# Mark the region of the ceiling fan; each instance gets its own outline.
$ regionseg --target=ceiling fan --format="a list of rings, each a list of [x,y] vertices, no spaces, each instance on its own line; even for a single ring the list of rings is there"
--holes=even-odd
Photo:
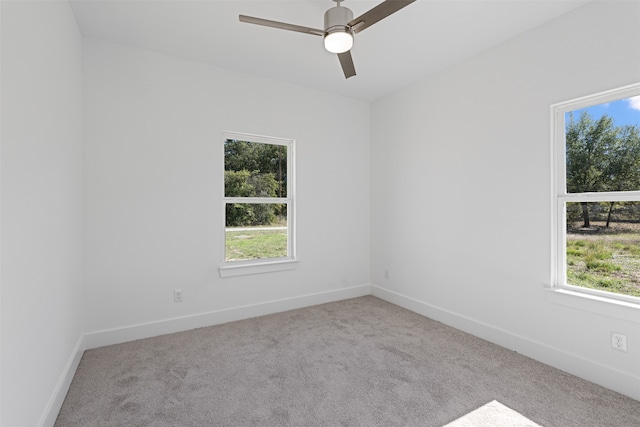
[[[350,51],[353,45],[353,34],[361,31],[417,0],[386,0],[353,20],[353,13],[350,9],[339,5],[344,0],[334,0],[338,5],[326,11],[324,17],[324,30],[285,23],[243,15],[239,15],[239,20],[243,22],[314,35],[323,37],[325,49],[332,53],[336,52],[346,79],[357,74]]]

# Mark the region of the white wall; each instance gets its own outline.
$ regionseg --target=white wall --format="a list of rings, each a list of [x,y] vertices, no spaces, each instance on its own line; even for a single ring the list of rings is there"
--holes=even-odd
[[[372,282],[379,287],[374,293],[614,389],[640,399],[640,317],[637,310],[573,307],[561,304],[544,288],[550,281],[550,104],[636,82],[640,79],[640,2],[595,2],[377,102],[372,107],[372,199],[371,250]],[[629,345],[628,354],[610,350],[610,331],[627,333]]]
[[[4,426],[33,426],[52,423],[61,402],[57,397],[66,393],[66,371],[74,371],[83,325],[81,273],[82,179],[81,117],[81,38],[68,2],[2,2],[2,71],[1,222],[2,346],[2,416],[0,423]]]
[[[85,39],[83,44],[84,108],[85,287],[86,331],[92,337],[89,346],[204,324],[213,320],[205,314],[255,304],[347,289],[369,283],[369,104],[107,42]],[[227,130],[295,139],[297,160],[297,248],[300,261],[298,270],[220,279],[217,269],[223,259],[222,206],[223,172],[222,132]],[[173,289],[183,289],[184,303],[173,303]],[[143,329],[156,322],[160,325],[140,333],[130,332],[132,324]],[[187,316],[202,319],[184,323],[170,320]],[[115,333],[104,339],[106,332],[115,329]]]

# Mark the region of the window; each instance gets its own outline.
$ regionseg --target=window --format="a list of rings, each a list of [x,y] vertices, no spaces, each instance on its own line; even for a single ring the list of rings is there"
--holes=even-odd
[[[552,276],[553,287],[634,303],[640,303],[640,83],[615,90],[566,102],[552,106],[552,124],[554,155],[553,245]]]
[[[224,260],[220,270],[222,276],[267,272],[293,268],[292,264],[295,260],[294,219],[294,172],[293,163],[294,140],[226,132],[224,132],[224,243]]]

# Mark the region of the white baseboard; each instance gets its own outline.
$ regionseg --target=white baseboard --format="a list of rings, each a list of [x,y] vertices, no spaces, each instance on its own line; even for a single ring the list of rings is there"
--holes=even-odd
[[[84,336],[80,336],[76,344],[69,357],[68,361],[63,370],[51,396],[46,406],[38,423],[38,427],[53,427],[70,386],[85,349],[84,344]]]
[[[367,284],[358,286],[260,303],[169,319],[133,325],[125,327],[99,331],[85,334],[85,348],[89,349],[172,333],[221,324],[315,305],[363,296],[371,294],[371,286]]]
[[[575,354],[567,352],[510,332],[456,313],[383,288],[376,285],[371,285],[371,294],[386,301],[435,320],[519,353],[556,368],[623,394],[640,401],[640,378]]]

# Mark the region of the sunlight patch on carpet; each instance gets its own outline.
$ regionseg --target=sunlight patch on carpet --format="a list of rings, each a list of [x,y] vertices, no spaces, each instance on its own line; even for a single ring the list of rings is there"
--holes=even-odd
[[[511,409],[497,401],[494,400],[450,423],[443,427],[536,427],[543,427],[532,421],[516,411]]]

